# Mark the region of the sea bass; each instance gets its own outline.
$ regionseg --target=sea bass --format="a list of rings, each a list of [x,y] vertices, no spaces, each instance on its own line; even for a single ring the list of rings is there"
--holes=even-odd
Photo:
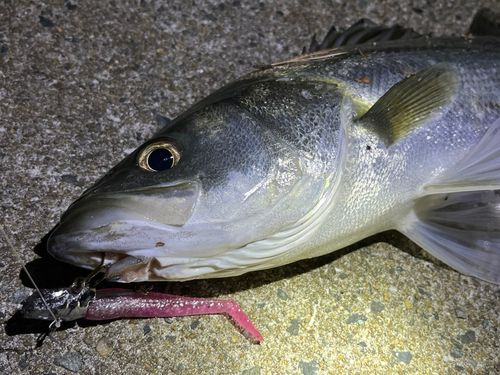
[[[234,276],[332,252],[378,232],[395,229],[447,264],[462,272],[500,284],[500,194],[500,96],[500,37],[467,38],[424,38],[339,47],[264,67],[226,86],[202,100],[129,155],[71,205],[48,241],[48,250],[55,258],[86,268],[95,268],[103,261],[108,267],[108,277],[115,281],[180,280]]]

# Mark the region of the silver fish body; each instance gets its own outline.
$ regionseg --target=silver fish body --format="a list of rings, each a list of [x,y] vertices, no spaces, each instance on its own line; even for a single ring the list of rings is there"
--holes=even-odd
[[[172,280],[234,276],[250,271],[269,268],[334,251],[377,232],[395,228],[456,269],[493,282],[500,282],[500,200],[494,191],[500,189],[500,154],[494,147],[500,136],[500,38],[447,38],[384,43],[363,47],[346,47],[267,67],[224,87],[196,105],[123,160],[70,207],[49,240],[49,251],[57,258],[84,267],[93,268],[104,258],[112,273],[123,281]]]

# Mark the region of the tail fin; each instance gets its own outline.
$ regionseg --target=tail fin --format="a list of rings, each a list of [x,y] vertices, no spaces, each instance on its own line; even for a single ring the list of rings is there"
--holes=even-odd
[[[493,123],[480,141],[470,150],[469,154],[431,184],[424,189],[428,195],[417,200],[401,231],[420,246],[455,269],[487,281],[500,284],[500,119]]]

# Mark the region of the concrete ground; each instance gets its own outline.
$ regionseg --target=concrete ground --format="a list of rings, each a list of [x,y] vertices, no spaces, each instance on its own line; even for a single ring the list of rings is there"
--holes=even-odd
[[[284,60],[300,52],[316,32],[321,38],[332,24],[345,28],[364,16],[386,26],[398,23],[424,34],[463,35],[475,11],[484,6],[500,11],[499,1],[452,1],[418,0],[358,1],[322,0],[257,2],[241,1],[198,1],[111,0],[79,1],[1,0],[0,13],[0,221],[14,242],[21,257],[12,254],[1,237],[0,282],[0,316],[4,324],[0,334],[0,374],[249,374],[500,374],[500,287],[462,275],[434,260],[398,233],[384,233],[326,257],[230,279],[165,284],[164,291],[187,295],[235,298],[266,339],[259,346],[248,343],[223,316],[212,316],[116,321],[103,324],[78,323],[65,326],[37,347],[37,338],[46,325],[28,324],[14,315],[20,303],[31,291],[20,272],[22,263],[27,263],[41,287],[68,285],[79,271],[33,252],[44,253],[41,246],[35,247],[57,222],[61,214],[82,191],[157,130],[157,115],[173,118],[218,87],[252,70],[252,65]]]

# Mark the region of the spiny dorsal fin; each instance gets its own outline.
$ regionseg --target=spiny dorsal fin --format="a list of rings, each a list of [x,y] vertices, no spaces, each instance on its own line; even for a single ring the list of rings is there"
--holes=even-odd
[[[422,36],[411,29],[404,28],[396,24],[391,27],[379,26],[368,19],[361,19],[346,30],[344,31],[337,31],[336,27],[331,27],[321,44],[317,42],[316,35],[313,36],[308,53],[312,53],[326,50],[342,46],[363,45],[361,44],[387,41],[415,39]],[[302,54],[306,53],[305,47]]]
[[[400,81],[378,100],[359,121],[363,126],[377,133],[389,147],[415,129],[433,120],[442,115],[442,109],[450,103],[457,90],[457,80],[453,71],[448,64],[436,64]]]
[[[477,12],[472,22],[468,32],[472,36],[500,36],[500,14],[493,12],[487,8],[483,8]]]

